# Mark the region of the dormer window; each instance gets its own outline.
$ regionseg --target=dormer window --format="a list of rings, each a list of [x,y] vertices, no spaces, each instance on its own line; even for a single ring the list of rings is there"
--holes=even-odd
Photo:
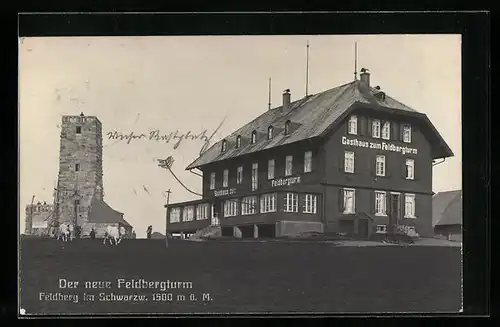
[[[225,152],[227,149],[227,142],[228,141],[224,140],[222,142],[221,148],[221,152]]]
[[[271,140],[273,137],[273,126],[269,126],[268,128],[268,132],[267,136],[268,140]]]
[[[285,135],[288,135],[290,132],[290,128],[291,122],[289,119],[285,124]]]
[[[239,134],[236,139],[236,148],[239,148],[241,145],[241,137]]]
[[[256,143],[256,139],[257,135],[256,131],[253,131],[251,137],[251,143],[254,144]]]

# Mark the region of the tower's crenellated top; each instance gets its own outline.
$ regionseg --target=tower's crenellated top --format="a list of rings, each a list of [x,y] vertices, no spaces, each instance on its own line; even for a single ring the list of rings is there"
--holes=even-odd
[[[79,115],[68,115],[62,116],[62,122],[65,123],[83,124],[90,123],[97,123],[98,125],[102,125],[98,118],[95,116],[85,116],[81,114]]]
[[[40,202],[37,203],[32,205],[30,204],[26,205],[26,212],[29,213],[34,212],[32,213],[45,212],[50,212],[54,210],[54,205],[52,204],[48,204],[45,202],[42,203]]]

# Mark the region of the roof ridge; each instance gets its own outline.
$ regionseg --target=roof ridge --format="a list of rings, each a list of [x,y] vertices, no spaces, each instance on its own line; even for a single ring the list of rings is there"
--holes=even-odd
[[[276,134],[271,141],[261,142],[253,146],[243,146],[238,150],[222,152],[217,148],[221,140],[216,141],[184,169],[188,170],[201,167],[208,164],[243,156],[249,154],[317,137],[322,137],[334,124],[339,123],[356,103],[368,104],[375,110],[379,107],[388,108],[402,112],[414,114],[419,112],[390,97],[382,100],[375,96],[372,88],[365,86],[361,81],[356,80],[313,94],[303,97],[292,102],[289,110],[284,110],[282,105],[263,112],[239,128],[226,135],[223,139],[231,139],[239,135],[248,137],[252,130],[263,131],[265,126],[277,126],[288,120],[301,125],[287,136],[282,133]],[[428,118],[424,115],[427,124],[431,125],[430,132],[435,133],[439,141],[447,146]],[[445,156],[452,151],[445,147],[444,152],[437,153]],[[443,145],[437,145],[442,150]]]

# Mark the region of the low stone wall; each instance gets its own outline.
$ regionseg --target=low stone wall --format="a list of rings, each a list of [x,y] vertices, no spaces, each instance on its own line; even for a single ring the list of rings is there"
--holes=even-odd
[[[324,233],[324,225],[319,222],[295,221],[280,221],[276,223],[276,237],[289,236],[297,236],[303,233],[311,232]]]

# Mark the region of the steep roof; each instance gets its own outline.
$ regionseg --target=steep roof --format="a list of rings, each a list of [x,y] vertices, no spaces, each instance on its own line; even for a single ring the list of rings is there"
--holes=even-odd
[[[462,190],[453,190],[455,191],[439,192],[433,196],[432,217],[433,226],[454,225],[462,225]]]
[[[354,81],[349,83],[292,102],[289,109],[285,109],[281,106],[267,111],[255,119],[226,137],[227,145],[227,151],[221,152],[221,140],[211,147],[186,168],[187,170],[199,167],[210,163],[224,160],[312,138],[324,136],[330,129],[333,124],[340,122],[351,108],[356,104],[365,105],[419,115],[429,124],[438,146],[443,148],[442,157],[454,156],[452,152],[424,113],[422,114],[391,97],[386,95],[384,99],[374,96],[379,90],[366,86],[362,81]],[[268,141],[266,137],[269,125],[275,128],[273,138]],[[258,133],[257,143],[253,144],[249,142],[251,135],[254,130]],[[291,123],[291,129],[288,135],[284,135],[284,127],[288,119]],[[237,148],[235,146],[237,135],[241,135],[241,146]]]
[[[123,219],[123,213],[117,211],[111,208],[107,203],[102,200],[100,200],[93,198],[89,212],[88,223],[120,223],[128,227],[132,227],[127,221]]]
[[[162,233],[158,232],[154,232],[151,234],[151,238],[154,239],[164,239],[165,237]]]

